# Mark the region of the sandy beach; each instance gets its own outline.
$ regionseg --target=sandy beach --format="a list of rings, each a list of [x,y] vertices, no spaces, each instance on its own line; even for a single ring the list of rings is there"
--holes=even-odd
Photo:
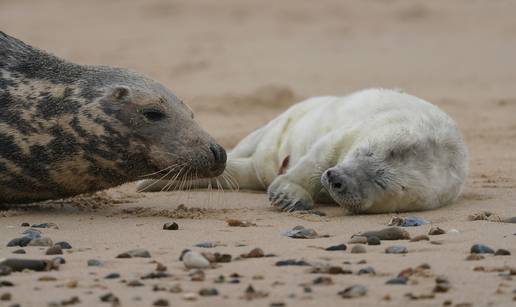
[[[409,214],[431,221],[431,225],[404,228],[412,237],[428,233],[432,225],[444,229],[446,234],[430,236],[430,241],[382,241],[380,245],[364,245],[366,253],[351,253],[350,236],[360,232],[385,228],[394,214],[350,215],[334,205],[317,207],[325,216],[280,213],[271,208],[264,192],[209,191],[137,193],[134,182],[93,195],[0,209],[0,258],[54,259],[44,254],[48,247],[26,246],[26,254],[12,254],[18,247],[5,246],[28,228],[21,224],[54,223],[59,227],[38,229],[55,242],[65,241],[72,245],[61,256],[67,261],[56,270],[41,272],[16,272],[0,277],[0,306],[63,306],[107,306],[117,304],[100,300],[108,292],[117,297],[121,306],[154,306],[160,298],[175,306],[333,306],[348,304],[354,306],[512,306],[516,299],[516,225],[498,220],[516,216],[516,25],[514,1],[372,1],[242,1],[232,0],[160,1],[56,1],[0,0],[0,30],[73,62],[126,67],[146,74],[167,86],[193,108],[198,122],[228,150],[246,135],[307,96],[344,95],[369,87],[399,88],[438,105],[457,121],[470,151],[470,172],[463,195],[455,204],[436,210]],[[192,270],[186,270],[179,258],[184,248],[200,252],[231,254],[233,261],[204,270],[204,281],[192,281]],[[513,253],[506,256],[485,255],[483,260],[466,260],[473,245],[478,243]],[[282,234],[297,225],[315,229],[323,237],[295,240]],[[404,285],[385,284],[406,268],[414,268],[427,263],[431,268],[413,273]],[[344,299],[337,293],[353,285],[366,286],[366,295]],[[120,253],[139,248],[149,250],[151,258],[116,258]],[[351,274],[310,273],[314,266],[339,266]],[[156,261],[168,267],[164,278],[141,278],[156,270]],[[237,259],[257,247],[274,257]],[[277,266],[276,262],[289,259],[304,260],[313,266]],[[409,249],[407,254],[385,254],[385,248],[398,244]],[[256,224],[249,227],[229,227],[226,219],[239,219]],[[467,216],[486,211],[494,213],[490,220],[470,220]],[[438,275],[448,280],[446,292],[434,292]],[[346,251],[325,251],[330,245],[347,244]],[[162,230],[164,222],[177,222],[179,230]],[[216,288],[219,295],[203,296],[199,290]],[[201,242],[217,242],[214,248],[194,247]],[[359,270],[371,266],[376,274],[358,274]],[[87,266],[92,259],[100,261],[102,266]],[[105,279],[109,273],[119,273],[119,278]],[[332,278],[319,285],[318,277]],[[256,293],[245,293],[250,284]]]

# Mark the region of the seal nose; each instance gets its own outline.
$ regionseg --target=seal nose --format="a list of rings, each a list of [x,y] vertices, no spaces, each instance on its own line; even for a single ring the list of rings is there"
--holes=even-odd
[[[328,179],[328,181],[333,189],[339,192],[345,192],[346,188],[344,184],[344,179],[335,172],[328,170],[326,173],[326,175]]]
[[[226,163],[227,157],[226,152],[223,147],[217,144],[210,144],[209,148],[212,153],[214,157],[214,161],[216,165],[216,167],[220,167],[220,165],[224,165]]]

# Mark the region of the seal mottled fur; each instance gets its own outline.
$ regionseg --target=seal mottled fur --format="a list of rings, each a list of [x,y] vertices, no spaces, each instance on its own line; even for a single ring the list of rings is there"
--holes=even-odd
[[[17,203],[65,197],[108,188],[139,179],[144,175],[152,173],[159,178],[163,176],[184,175],[203,177],[217,176],[224,170],[226,157],[224,151],[193,119],[193,112],[167,88],[145,76],[125,69],[103,66],[81,65],[69,62],[30,46],[0,31],[0,203]]]
[[[273,205],[285,211],[312,209],[314,201],[332,200],[352,213],[372,213],[426,210],[440,207],[451,203],[459,196],[468,172],[468,152],[458,127],[450,117],[436,106],[419,98],[399,91],[382,89],[369,89],[343,97],[321,97],[311,98],[295,105],[244,139],[229,153],[227,172],[243,189],[266,189]],[[208,181],[197,181],[196,186],[206,186]],[[140,189],[147,185],[149,181],[140,182]]]

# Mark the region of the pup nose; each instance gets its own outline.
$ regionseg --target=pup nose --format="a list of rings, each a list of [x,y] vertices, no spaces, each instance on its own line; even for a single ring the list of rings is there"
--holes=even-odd
[[[344,184],[344,179],[340,176],[334,172],[330,170],[329,169],[326,173],[326,175],[331,186],[334,190],[344,192],[346,188]]]
[[[214,160],[217,166],[218,166],[222,165],[226,163],[227,157],[226,152],[223,147],[217,144],[211,144],[209,147],[214,157]]]

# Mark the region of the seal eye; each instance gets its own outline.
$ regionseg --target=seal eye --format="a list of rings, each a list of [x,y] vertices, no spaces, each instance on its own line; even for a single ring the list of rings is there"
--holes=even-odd
[[[149,120],[154,122],[159,121],[165,118],[167,116],[162,111],[153,109],[148,109],[150,110],[143,110],[142,112],[145,117]]]

